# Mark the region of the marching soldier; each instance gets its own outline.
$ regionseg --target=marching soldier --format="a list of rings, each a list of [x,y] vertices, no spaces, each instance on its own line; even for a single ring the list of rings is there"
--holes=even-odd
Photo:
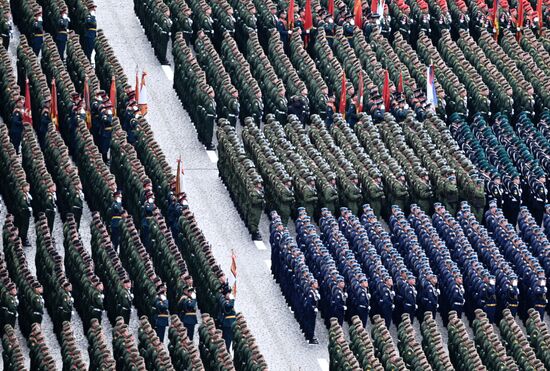
[[[68,9],[64,8],[61,13],[61,18],[58,22],[58,26],[57,33],[55,41],[58,49],[59,55],[64,62],[65,56],[65,49],[68,37],[68,31],[70,19],[69,19],[67,10]]]
[[[35,13],[32,25],[32,33],[31,46],[36,56],[38,56],[42,48],[44,33],[42,14],[42,10],[41,8]]]
[[[195,288],[193,286],[193,281],[191,276],[185,276],[184,281],[186,286],[183,291],[183,294],[179,300],[178,305],[178,314],[179,318],[184,325],[187,330],[187,334],[190,340],[193,341],[195,327],[198,322],[197,317],[197,304]]]
[[[10,120],[9,135],[12,143],[17,154],[19,154],[22,137],[24,128],[23,123],[24,97],[20,96],[17,101]]]
[[[155,330],[161,342],[164,342],[164,337],[166,328],[169,323],[169,309],[168,311],[169,305],[168,300],[166,296],[166,288],[163,283],[159,288],[159,292],[155,300],[155,312],[154,316]]]
[[[111,238],[114,250],[118,252],[121,236],[121,231],[120,227],[122,220],[122,218],[126,216],[126,212],[122,205],[122,192],[117,190],[114,194],[114,201],[111,207],[111,221],[110,225],[111,229]]]
[[[97,23],[95,13],[96,6],[92,2],[88,9],[88,13],[85,18],[85,28],[83,41],[83,50],[87,58],[91,61],[91,56],[95,46],[95,41],[97,33]]]
[[[235,300],[233,295],[230,289],[225,295],[220,293],[220,305],[221,309],[220,318],[220,323],[222,330],[223,334],[223,338],[225,342],[227,350],[230,351],[233,338],[233,324],[236,320],[236,313],[234,308]]]

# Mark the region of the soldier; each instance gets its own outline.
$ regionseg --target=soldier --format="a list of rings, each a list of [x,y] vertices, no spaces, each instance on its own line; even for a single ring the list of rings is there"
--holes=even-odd
[[[32,27],[32,34],[31,45],[32,49],[36,56],[38,56],[42,48],[44,33],[42,14],[42,9],[41,7],[35,12]]]
[[[88,13],[85,18],[85,27],[83,45],[83,50],[87,58],[91,61],[91,56],[95,46],[95,41],[97,33],[97,23],[95,15],[95,11],[96,7],[95,4],[91,3],[88,8]]]
[[[155,217],[153,217],[156,207],[154,194],[150,190],[145,192],[145,200],[143,203],[143,213],[141,222],[140,237],[143,244],[146,248],[149,253],[151,250],[150,227],[151,220]]]
[[[100,121],[100,130],[99,149],[104,161],[107,163],[108,161],[108,155],[110,148],[113,126],[113,115],[112,106],[109,101],[102,107],[99,119]]]
[[[127,142],[133,145],[136,144],[138,131],[140,126],[139,121],[142,117],[141,112],[137,104],[132,104],[127,110],[129,116],[127,120],[124,120],[122,127],[126,131],[127,135]]]
[[[194,337],[195,327],[198,322],[197,317],[197,304],[195,288],[193,286],[193,281],[191,276],[188,275],[184,277],[185,287],[182,295],[178,303],[178,315],[180,320],[184,325],[187,330],[188,337],[192,342]]]
[[[43,149],[45,143],[46,135],[50,125],[52,122],[49,108],[46,106],[42,108],[42,111],[39,120],[38,127],[36,130],[38,140],[41,147]]]
[[[17,223],[17,227],[19,231],[19,237],[21,238],[22,242],[25,247],[31,246],[27,237],[29,226],[29,220],[32,215],[32,209],[31,205],[32,201],[32,197],[30,194],[30,186],[26,181],[22,186],[21,190],[23,194],[23,204],[19,205],[19,209],[16,216],[15,220]]]
[[[65,49],[68,37],[68,32],[69,24],[70,20],[68,16],[67,8],[63,8],[61,12],[61,18],[58,22],[58,27],[56,36],[55,40],[61,60],[64,61],[65,57]]]
[[[3,47],[7,50],[8,50],[13,30],[13,22],[11,12],[9,12],[5,9],[2,11],[6,12],[3,15],[5,19],[5,22],[0,22],[0,36],[2,37],[2,41]]]
[[[504,177],[503,198],[503,212],[507,219],[511,224],[515,226],[517,222],[520,209],[522,201],[522,189],[520,180],[519,175],[515,174],[512,178],[508,177]]]
[[[46,204],[45,213],[47,218],[49,230],[53,232],[53,227],[55,218],[56,210],[56,203],[57,199],[56,194],[56,184],[52,182],[49,186],[48,189]]]
[[[548,192],[546,186],[546,178],[543,172],[541,170],[537,175],[532,177],[530,180],[531,193],[530,206],[530,210],[537,223],[537,225],[541,225],[545,208],[544,207],[548,201]]]
[[[161,342],[164,342],[164,337],[166,328],[169,323],[169,309],[168,311],[169,305],[168,300],[166,296],[166,287],[162,283],[158,289],[158,294],[155,300],[155,307],[154,316],[155,330]]]
[[[233,331],[232,327],[236,319],[236,313],[234,308],[235,300],[233,295],[230,290],[224,294],[220,294],[220,306],[221,310],[220,315],[220,323],[223,334],[223,338],[225,342],[227,351],[230,351],[233,338]]]
[[[289,54],[290,50],[289,49],[289,41],[293,31],[287,28],[287,14],[285,10],[281,10],[279,13],[279,18],[276,24],[277,31],[279,32],[281,41],[283,42],[284,48],[286,54]]]
[[[318,310],[318,305],[320,298],[318,281],[314,279],[310,280],[310,285],[307,289],[305,297],[303,318],[304,321],[303,326],[305,337],[309,344],[319,344],[318,339],[314,336],[316,317]]]
[[[255,186],[254,190],[250,196],[248,208],[249,207],[247,220],[248,222],[248,228],[252,236],[252,240],[257,241],[261,241],[262,237],[259,231],[259,223],[263,209],[265,205],[264,196],[264,190],[262,181],[261,177],[257,177],[255,181]]]
[[[121,231],[120,227],[123,217],[126,217],[127,214],[122,205],[122,192],[118,190],[113,194],[114,200],[110,210],[111,212],[111,220],[110,224],[111,232],[111,238],[114,250],[118,252],[121,236]]]
[[[12,113],[10,121],[9,133],[10,139],[12,143],[17,154],[19,154],[23,131],[23,117],[24,103],[24,99],[21,95],[16,102],[16,105]]]

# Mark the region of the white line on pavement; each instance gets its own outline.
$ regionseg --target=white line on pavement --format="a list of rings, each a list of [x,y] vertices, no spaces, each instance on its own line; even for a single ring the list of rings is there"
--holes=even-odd
[[[211,162],[216,163],[218,161],[218,157],[216,151],[206,151],[208,156],[211,161]]]
[[[258,250],[265,250],[267,249],[264,243],[262,242],[264,241],[254,241],[255,244]]]
[[[171,81],[175,80],[174,79],[174,73],[172,69],[169,65],[162,65],[163,72],[164,72],[167,78]]]
[[[264,260],[264,262],[267,267],[267,268],[271,268],[271,260]]]
[[[320,366],[321,370],[322,371],[328,371],[329,369],[329,362],[324,358],[318,358],[317,360]]]

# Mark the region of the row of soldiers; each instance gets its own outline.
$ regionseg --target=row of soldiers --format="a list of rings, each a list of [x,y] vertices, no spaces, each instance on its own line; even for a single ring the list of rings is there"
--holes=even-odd
[[[137,1],[134,2],[134,9],[144,28],[145,33],[152,45],[157,57],[162,64],[168,64],[167,55],[168,44],[171,35],[173,22],[172,23],[170,9],[163,1],[150,0],[145,2]]]
[[[176,369],[202,370],[204,367],[198,351],[191,340],[189,338],[186,328],[177,315],[172,315],[170,319],[170,326],[168,336],[170,343],[168,347],[172,363]]]
[[[4,369],[11,371],[22,370],[26,370],[25,361],[21,347],[21,346],[14,330],[13,325],[7,324],[3,327],[2,341],[1,339],[3,349],[2,356]]]
[[[122,264],[116,249],[118,246],[113,245],[107,229],[101,220],[98,213],[94,212],[92,215],[93,220],[90,227],[92,236],[91,240],[92,256],[94,263],[94,269],[98,276],[104,284],[105,295],[114,300],[109,300],[105,302],[105,308],[111,323],[115,323],[115,319],[120,316],[124,319],[126,323],[129,323],[132,304],[134,296],[132,292],[132,282],[128,274]]]
[[[65,274],[62,257],[56,250],[55,242],[52,237],[45,215],[41,213],[38,218],[36,224],[36,257],[37,277],[44,287],[44,293],[45,305],[52,319],[55,334],[60,338],[62,333],[63,323],[71,320],[74,304],[74,300],[72,294],[72,286],[68,278]]]
[[[161,370],[174,371],[175,369],[172,363],[168,352],[150,324],[146,316],[140,317],[140,326],[138,330],[138,339],[139,343],[138,347],[139,351],[145,362],[146,368],[148,370]]]
[[[113,357],[113,353],[109,350],[105,333],[100,323],[97,319],[93,319],[90,324],[90,327],[86,335],[88,341],[89,367],[93,369],[103,369],[111,371],[116,370],[116,363]]]
[[[7,269],[17,288],[17,293],[19,304],[18,308],[21,330],[24,336],[28,336],[31,332],[31,325],[35,323],[41,324],[44,310],[43,287],[35,276],[30,271],[19,235],[17,229],[14,225],[14,217],[8,214],[3,227],[3,243]]]
[[[218,167],[221,178],[226,185],[231,196],[245,224],[252,235],[253,239],[261,239],[258,226],[265,202],[264,187],[262,178],[259,174],[253,162],[248,157],[241,142],[238,137],[235,129],[227,120],[221,119],[219,122],[219,127],[217,131],[219,160],[218,161]]]
[[[147,370],[145,362],[138,349],[138,345],[133,335],[128,326],[121,317],[117,318],[115,326],[113,326],[113,355],[117,363],[117,370],[119,369],[124,371],[131,370],[136,370],[143,371]]]
[[[65,248],[65,266],[67,270],[67,275],[74,289],[73,292],[75,296],[75,306],[82,319],[85,332],[87,332],[91,320],[95,318],[101,321],[102,316],[105,306],[104,287],[99,277],[95,274],[93,261],[86,250],[81,239],[73,216],[69,214],[63,228],[64,239],[63,244]]]

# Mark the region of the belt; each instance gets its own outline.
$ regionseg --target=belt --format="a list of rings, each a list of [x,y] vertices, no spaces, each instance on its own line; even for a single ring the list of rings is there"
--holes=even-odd
[[[66,34],[68,32],[66,31],[60,31],[57,33],[62,33]]]
[[[97,31],[97,29],[95,28],[91,28],[87,29],[87,31]]]
[[[169,314],[168,314],[160,313],[162,314],[158,314],[158,317],[169,317]]]
[[[546,304],[535,304],[535,307],[540,307],[545,308],[546,306]]]
[[[486,306],[491,307],[496,307],[496,303],[494,304],[486,304]]]
[[[106,131],[112,131],[112,127],[110,127],[108,128],[103,129]]]
[[[196,315],[196,312],[188,312],[186,313],[184,314],[186,315]]]
[[[34,37],[42,37],[45,35],[43,34],[34,34]]]
[[[518,307],[518,304],[514,304],[516,303],[512,304],[509,304],[510,307]]]
[[[120,219],[123,217],[119,216],[113,216],[112,219]]]
[[[232,315],[225,317],[225,319],[232,319],[236,318],[236,315]]]

